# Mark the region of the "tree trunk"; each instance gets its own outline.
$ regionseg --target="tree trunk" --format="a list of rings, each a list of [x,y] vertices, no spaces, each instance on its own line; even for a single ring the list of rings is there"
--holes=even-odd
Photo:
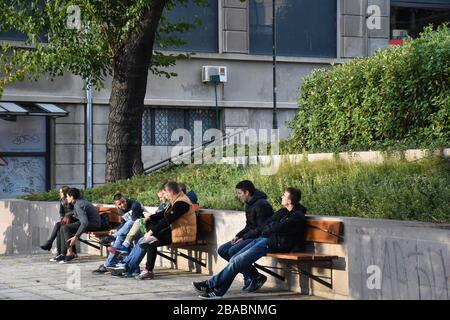
[[[108,183],[138,175],[143,174],[143,165],[141,157],[142,133],[142,120],[149,68],[151,61],[155,36],[162,13],[167,0],[154,0],[143,15],[139,26],[132,31],[127,41],[118,51],[113,67],[114,72],[111,91],[109,121],[106,142],[106,182]]]

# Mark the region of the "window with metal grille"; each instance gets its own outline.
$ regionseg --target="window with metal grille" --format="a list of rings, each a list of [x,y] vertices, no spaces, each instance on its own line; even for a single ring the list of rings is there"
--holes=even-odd
[[[144,111],[143,117],[142,136],[142,142],[144,146],[172,146],[176,145],[181,141],[171,141],[171,134],[177,129],[184,129],[188,130],[191,136],[191,143],[194,144],[194,127],[195,121],[201,121],[202,127],[202,137],[208,129],[216,128],[216,111],[207,109],[157,109],[149,108]]]

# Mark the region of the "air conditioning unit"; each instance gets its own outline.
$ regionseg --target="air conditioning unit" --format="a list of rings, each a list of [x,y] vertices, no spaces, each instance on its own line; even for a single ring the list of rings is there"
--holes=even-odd
[[[202,82],[219,82],[223,83],[227,82],[227,67],[223,66],[202,66]]]

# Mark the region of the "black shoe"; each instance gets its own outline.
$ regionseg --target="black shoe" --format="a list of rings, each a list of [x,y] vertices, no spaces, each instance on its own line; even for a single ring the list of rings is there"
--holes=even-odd
[[[199,293],[205,293],[209,291],[210,291],[210,289],[208,285],[208,283],[205,279],[205,281],[198,282],[194,282],[192,283],[195,290]]]
[[[207,300],[215,300],[222,299],[222,296],[218,295],[215,291],[216,290],[211,290],[209,291],[204,293],[200,295],[199,294],[199,298]]]
[[[66,256],[63,261],[62,259],[59,263],[61,264],[68,263],[75,259],[76,257],[73,255],[69,256]]]
[[[243,291],[247,291],[247,290],[251,284],[253,282],[250,281],[246,283],[244,281],[244,285],[241,290]]]
[[[267,280],[267,277],[261,274],[260,275],[260,276],[251,282],[251,283],[247,289],[247,292],[252,293],[250,292],[254,292],[261,288]]]
[[[114,242],[116,238],[113,236],[107,236],[105,237],[100,240],[100,244],[101,244],[106,247],[109,247],[112,243],[113,242]]]
[[[96,274],[103,274],[109,271],[108,270],[103,264],[99,266],[99,268],[93,271],[92,272]]]
[[[50,251],[52,247],[52,242],[51,244],[48,240],[46,243],[40,246],[41,249],[46,251]]]

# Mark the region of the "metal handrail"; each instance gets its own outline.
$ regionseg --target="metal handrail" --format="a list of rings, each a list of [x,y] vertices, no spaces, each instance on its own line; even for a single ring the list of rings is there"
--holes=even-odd
[[[151,167],[144,168],[144,175],[148,175],[155,171],[166,167],[172,163],[172,157],[169,157],[150,166]],[[176,158],[179,158],[192,153],[199,149],[202,149],[209,145],[214,143],[220,141],[220,139],[217,140],[214,140],[203,143],[201,146],[195,147],[195,146],[190,148],[192,149],[183,152],[183,153],[178,154]],[[242,132],[238,132],[231,135],[227,135],[223,136],[221,141],[223,141],[230,138],[236,136],[234,135],[242,134]]]

